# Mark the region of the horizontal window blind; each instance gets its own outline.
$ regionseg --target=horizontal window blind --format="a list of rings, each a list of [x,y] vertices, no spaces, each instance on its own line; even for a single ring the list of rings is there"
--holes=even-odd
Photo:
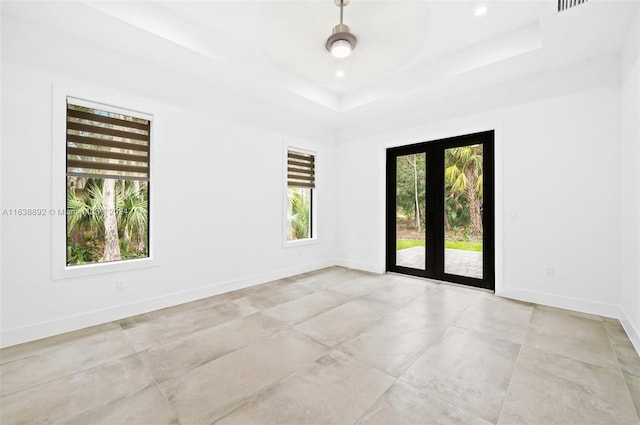
[[[587,2],[587,0],[558,0],[558,12],[560,12],[571,8],[582,4]]]
[[[67,143],[66,148],[67,176],[71,176],[149,181],[150,165],[150,121],[148,120],[117,113],[82,106],[67,102]]]
[[[300,187],[315,188],[315,159],[314,155],[292,151],[288,151],[287,158],[287,185],[291,187]]]

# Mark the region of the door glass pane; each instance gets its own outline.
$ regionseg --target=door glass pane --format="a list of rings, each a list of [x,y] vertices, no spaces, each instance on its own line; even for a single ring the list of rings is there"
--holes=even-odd
[[[425,270],[426,253],[425,246],[425,187],[426,153],[419,153],[396,157],[396,265],[417,269]]]
[[[445,264],[444,273],[483,279],[482,267],[483,261],[483,225],[482,221],[483,197],[483,144],[479,144],[445,149],[445,208],[444,213],[445,253],[444,258]]]

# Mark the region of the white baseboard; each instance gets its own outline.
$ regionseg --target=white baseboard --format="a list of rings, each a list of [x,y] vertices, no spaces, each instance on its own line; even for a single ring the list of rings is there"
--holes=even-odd
[[[622,307],[614,305],[600,303],[579,299],[519,289],[508,288],[496,293],[498,296],[515,299],[522,301],[570,310],[606,317],[618,319],[619,320],[637,352],[640,354],[640,333]]]
[[[6,347],[93,326],[208,297],[328,267],[335,265],[380,274],[386,271],[380,265],[348,260],[338,259],[304,264],[232,280],[212,284],[190,290],[93,311],[34,324],[19,328],[3,329],[0,333],[0,347]],[[528,302],[619,319],[636,350],[640,353],[640,332],[623,309],[618,306],[527,290],[508,288],[496,292],[496,295]]]
[[[356,261],[345,259],[338,259],[335,263],[336,265],[352,269],[374,273],[379,274],[384,274],[386,271],[384,265],[375,264]]]
[[[507,288],[503,288],[502,290],[496,291],[496,295],[507,298],[554,307],[590,314],[619,319],[620,313],[620,306],[601,303],[575,298],[521,289]]]
[[[620,309],[620,315],[619,319],[634,347],[640,356],[640,331],[637,326],[635,326],[622,306]]]
[[[18,328],[4,329],[0,332],[0,347],[6,347],[101,324],[196,300],[205,298],[227,292],[252,286],[336,265],[334,259],[317,262],[304,264],[223,282],[215,283],[187,291],[170,294],[159,297],[147,299],[75,315],[63,317]]]

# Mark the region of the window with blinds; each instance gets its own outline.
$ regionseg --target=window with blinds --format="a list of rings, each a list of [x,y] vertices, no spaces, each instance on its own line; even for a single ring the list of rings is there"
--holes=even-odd
[[[315,188],[315,159],[314,155],[292,151],[288,151],[287,158],[287,185],[290,187],[300,187]]]
[[[148,181],[150,165],[149,149],[150,139],[150,121],[129,116],[67,103],[67,176],[123,179]]]
[[[315,188],[315,155],[309,153],[292,150],[287,150],[287,219],[286,240],[289,241],[309,239],[313,238],[313,192]]]
[[[149,257],[149,193],[151,160],[150,149],[151,123],[148,119],[123,112],[119,109],[67,98],[66,124],[67,266],[118,261]]]

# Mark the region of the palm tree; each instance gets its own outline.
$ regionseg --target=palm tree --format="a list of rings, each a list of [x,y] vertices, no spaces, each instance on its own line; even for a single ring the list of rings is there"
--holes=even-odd
[[[102,237],[104,222],[102,195],[102,190],[99,183],[89,180],[82,191],[73,188],[73,181],[67,191],[67,230],[68,244],[67,263],[72,264],[88,262],[94,262],[96,258],[102,255],[102,244],[96,244]],[[84,194],[78,196],[79,192]]]
[[[310,237],[310,218],[309,203],[305,201],[305,197],[301,190],[293,188],[288,190],[288,200],[290,207],[288,214],[288,220],[290,224],[290,228],[291,234],[288,236],[292,239],[304,239]]]
[[[123,229],[123,234],[131,235],[136,233],[136,244],[135,253],[144,255],[145,251],[146,232],[148,220],[148,205],[146,189],[141,187],[138,181],[134,181],[132,186],[126,186],[124,192],[117,193],[118,219],[120,228]]]
[[[115,189],[116,179],[107,178],[103,180],[102,195],[103,214],[104,226],[104,238],[105,244],[104,248],[103,261],[113,261],[121,259],[119,242],[115,196]]]
[[[67,212],[68,234],[71,235],[73,231],[80,229],[89,228],[97,230],[103,227],[103,214],[102,191],[99,186],[92,184],[86,187],[87,196],[83,197],[78,197],[75,190],[67,190]]]
[[[474,145],[445,149],[445,181],[450,187],[449,192],[457,197],[463,195],[466,197],[469,210],[471,233],[475,236],[481,236],[483,229],[481,211],[481,202],[483,194],[483,157],[481,145]]]

